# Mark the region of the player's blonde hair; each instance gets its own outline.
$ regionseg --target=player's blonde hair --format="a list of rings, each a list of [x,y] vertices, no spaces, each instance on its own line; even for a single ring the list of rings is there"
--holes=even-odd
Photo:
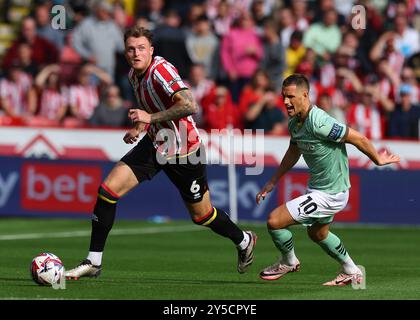
[[[138,26],[134,26],[127,29],[124,34],[124,43],[130,37],[132,37],[139,38],[143,36],[148,39],[149,43],[152,44],[153,39],[153,35],[151,31],[143,27]]]

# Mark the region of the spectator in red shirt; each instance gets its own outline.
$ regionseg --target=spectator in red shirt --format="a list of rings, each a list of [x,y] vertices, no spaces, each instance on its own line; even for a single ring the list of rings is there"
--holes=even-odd
[[[30,44],[25,42],[23,42],[19,44],[17,52],[16,64],[19,64],[23,71],[34,79],[38,73],[39,69],[37,64],[32,60],[32,54],[33,50]]]
[[[282,106],[282,100],[279,95],[275,94],[274,87],[270,81],[268,75],[265,71],[259,70],[254,75],[251,81],[251,84],[245,87],[241,94],[240,100],[239,109],[247,128],[254,129],[265,129],[268,134],[279,134],[283,133],[284,126],[283,125],[284,116],[279,108]]]
[[[241,114],[245,115],[250,105],[255,103],[263,96],[265,92],[269,90],[271,83],[268,74],[262,70],[258,70],[254,75],[251,80],[250,84],[246,85],[242,91],[240,97],[239,103],[239,107]]]
[[[14,62],[18,62],[18,50],[21,43],[27,43],[31,46],[32,50],[32,61],[40,66],[57,62],[59,57],[58,49],[51,43],[45,39],[37,35],[36,26],[35,20],[31,17],[25,17],[22,22],[21,33],[19,37],[12,43],[11,47],[7,50],[3,60],[3,68],[8,69]]]
[[[220,130],[226,128],[230,123],[235,128],[242,128],[242,126],[239,115],[239,111],[237,107],[233,104],[230,94],[226,88],[227,87],[219,86],[212,91],[211,99],[210,97],[203,106],[204,112],[204,126],[207,131],[209,131],[212,129],[218,129]]]

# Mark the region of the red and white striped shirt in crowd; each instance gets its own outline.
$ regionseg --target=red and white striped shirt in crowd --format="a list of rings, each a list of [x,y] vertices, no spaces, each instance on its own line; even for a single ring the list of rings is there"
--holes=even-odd
[[[400,52],[396,51],[394,52],[393,52],[387,56],[387,60],[391,68],[397,75],[401,74],[402,69],[404,64],[405,58]]]
[[[327,63],[329,64],[325,64],[321,67],[320,74],[320,80],[321,86],[325,88],[328,87],[333,87],[335,86],[336,78],[336,70],[333,64],[331,63]]]
[[[67,91],[63,88],[59,91],[47,88],[42,90],[40,98],[40,104],[39,115],[44,118],[51,120],[56,120],[61,110],[67,103]]]
[[[26,74],[21,72],[16,82],[11,81],[7,79],[0,80],[0,98],[8,100],[11,107],[11,111],[17,116],[23,115],[27,110],[27,95],[32,83],[31,77]]]
[[[358,104],[353,104],[349,110],[347,115],[348,119],[348,125],[363,134],[368,138],[373,140],[382,139],[383,135],[383,120],[379,111],[375,104],[370,107],[366,106],[360,103]]]
[[[133,68],[129,71],[129,80],[133,87],[138,104],[138,108],[144,110],[149,113],[155,113],[166,110],[172,107],[174,103],[172,99],[173,95],[177,92],[188,88],[179,75],[177,69],[170,63],[160,56],[155,56],[147,70],[141,77],[137,76]],[[197,149],[201,141],[198,130],[192,117],[188,116],[177,120],[167,121],[156,123],[150,125],[147,132],[158,152],[166,156],[180,155],[184,155]],[[165,144],[164,137],[170,138]]]
[[[391,81],[387,78],[383,78],[378,81],[378,83],[379,89],[382,95],[388,98],[393,99],[395,95],[394,90],[396,89],[394,88],[393,87]]]
[[[96,86],[92,85],[85,85],[87,86],[79,85],[72,85],[69,90],[69,105],[75,107],[85,120],[87,120],[92,116],[94,109],[98,106],[99,102],[98,90]]]

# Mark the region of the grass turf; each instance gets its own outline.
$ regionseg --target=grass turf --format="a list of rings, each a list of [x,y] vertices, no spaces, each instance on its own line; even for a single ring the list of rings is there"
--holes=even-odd
[[[137,299],[168,300],[247,299],[251,300],[310,299],[420,299],[420,278],[417,271],[420,261],[418,246],[420,238],[420,229],[413,227],[371,227],[339,226],[331,228],[342,240],[355,262],[364,266],[366,270],[366,290],[355,290],[351,287],[322,287],[322,283],[332,279],[338,269],[338,264],[307,238],[304,227],[291,227],[295,242],[295,250],[301,262],[301,272],[290,274],[277,281],[263,281],[258,278],[259,270],[275,261],[278,254],[263,224],[242,225],[247,229],[255,230],[259,237],[257,244],[254,263],[246,274],[241,275],[236,272],[237,253],[230,241],[220,237],[187,221],[177,221],[161,224],[139,221],[117,221],[109,238],[104,256],[102,276],[97,279],[82,279],[78,281],[67,281],[65,291],[36,285],[30,278],[28,269],[32,258],[42,251],[51,252],[59,256],[68,270],[85,258],[89,243],[90,222],[86,220],[22,219],[0,219],[0,255],[2,259],[0,266],[0,299]],[[70,232],[86,230],[85,235],[61,237],[60,233],[51,238],[51,233]],[[30,234],[31,239],[4,240],[4,235]],[[186,225],[187,230],[170,231],[165,228],[181,228]],[[118,230],[132,230],[127,232]]]

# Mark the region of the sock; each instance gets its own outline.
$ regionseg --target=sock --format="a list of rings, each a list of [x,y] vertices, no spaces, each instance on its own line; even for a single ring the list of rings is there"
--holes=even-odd
[[[325,252],[336,260],[342,265],[344,272],[350,274],[358,272],[359,268],[355,264],[347,252],[344,246],[341,241],[336,235],[331,232],[329,232],[327,237],[323,240],[318,243]]]
[[[87,257],[87,259],[91,261],[93,265],[98,266],[100,266],[102,262],[102,257],[103,253],[101,252],[94,252],[90,251]]]
[[[231,239],[233,243],[237,246],[241,244],[246,237],[246,233],[243,232],[230,218],[227,213],[220,209],[214,207],[211,211],[204,216],[198,219],[193,219],[193,223],[203,226],[209,227],[213,231],[218,234],[224,237]]]
[[[282,262],[286,264],[292,266],[296,265],[298,261],[294,251],[294,246],[292,233],[287,229],[279,229],[275,230],[269,229],[269,232],[275,245],[280,251],[282,255],[281,263]]]
[[[103,252],[106,240],[114,222],[116,210],[116,204],[119,198],[119,197],[103,184],[100,185],[98,192],[98,196],[97,201],[95,205],[94,210],[92,217],[92,229],[90,247],[89,252]]]
[[[243,239],[237,246],[238,249],[243,250],[247,248],[251,240],[251,236],[245,232],[243,231],[242,230],[244,238]]]

